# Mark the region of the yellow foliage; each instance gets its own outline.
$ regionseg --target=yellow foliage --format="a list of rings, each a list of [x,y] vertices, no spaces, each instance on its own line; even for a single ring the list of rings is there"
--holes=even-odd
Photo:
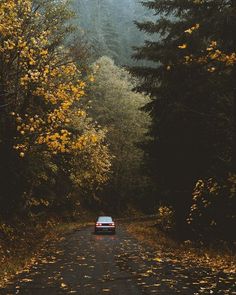
[[[75,102],[79,101],[81,97],[85,95],[85,82],[80,79],[80,72],[76,65],[72,62],[67,60],[66,51],[63,47],[58,48],[56,52],[49,52],[50,42],[50,30],[32,31],[32,28],[25,27],[25,21],[34,19],[35,23],[42,23],[42,15],[38,12],[34,12],[32,5],[32,0],[3,0],[0,4],[0,57],[8,65],[9,71],[14,65],[16,55],[18,58],[18,76],[11,81],[7,81],[9,88],[14,87],[14,83],[18,78],[17,95],[22,97],[30,95],[32,101],[37,101],[46,107],[38,109],[36,114],[30,110],[29,114],[22,112],[13,112],[9,113],[15,118],[18,135],[14,148],[18,151],[20,156],[23,157],[29,148],[35,145],[41,145],[53,152],[72,152],[77,149],[81,150],[90,143],[93,144],[97,141],[95,136],[78,135],[73,138],[72,134],[64,128],[71,122],[70,119],[73,114],[77,114],[81,117],[86,117],[86,111],[81,109],[76,110],[75,106]]]
[[[219,49],[218,46],[217,42],[213,40],[210,43],[206,49],[206,53],[205,51],[202,56],[194,57],[193,55],[185,56],[184,57],[184,63],[187,64],[195,62],[207,66],[207,71],[212,73],[216,71],[217,69],[215,65],[212,64],[214,63],[218,63],[227,67],[230,67],[236,64],[236,52],[226,53]],[[185,31],[187,33],[192,33],[193,29],[195,30],[195,27],[193,27]],[[187,43],[182,45],[178,46],[179,48],[183,49],[187,47]]]
[[[183,49],[187,48],[187,44],[181,44],[183,45],[179,45],[178,48]]]
[[[6,94],[10,93],[9,98],[10,103],[7,109],[12,126],[15,130],[13,141],[13,148],[21,159],[36,153],[46,154],[52,158],[58,154],[71,154],[68,158],[76,169],[68,172],[74,184],[80,187],[86,184],[87,187],[96,187],[108,180],[108,175],[111,165],[111,157],[104,141],[105,132],[95,127],[91,120],[87,118],[87,113],[80,100],[86,93],[86,82],[81,79],[81,73],[79,68],[72,60],[69,50],[61,46],[51,46],[56,35],[50,31],[44,23],[45,17],[38,9],[37,13],[32,6],[32,0],[0,0],[0,57],[1,65],[7,74],[1,77],[1,82],[5,87]],[[94,80],[94,75],[88,76],[88,82]],[[43,200],[39,200],[41,204],[47,205]],[[32,205],[37,205],[32,198]]]
[[[190,34],[192,34],[195,30],[199,29],[200,25],[201,24],[196,23],[198,24],[196,24],[190,28],[185,30],[184,32]]]

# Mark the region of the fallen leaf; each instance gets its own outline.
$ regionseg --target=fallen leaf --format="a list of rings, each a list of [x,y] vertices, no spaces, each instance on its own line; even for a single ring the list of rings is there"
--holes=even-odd
[[[153,261],[162,262],[163,260],[162,259],[157,257],[158,258],[154,258]]]

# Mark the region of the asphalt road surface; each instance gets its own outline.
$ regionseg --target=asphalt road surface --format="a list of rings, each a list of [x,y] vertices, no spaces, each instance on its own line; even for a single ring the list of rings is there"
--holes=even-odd
[[[27,271],[18,274],[14,281],[8,284],[5,289],[0,289],[0,294],[9,295],[17,294],[30,295],[76,294],[80,295],[107,294],[118,295],[161,294],[170,295],[181,294],[186,295],[215,294],[227,294],[232,295],[236,294],[236,275],[220,273],[210,269],[201,268],[191,263],[187,266],[178,261],[175,261],[174,257],[164,260],[158,258],[158,253],[149,248],[130,236],[123,228],[119,228],[116,235],[94,235],[92,227],[87,227],[65,236],[63,240],[59,242],[51,243],[46,251],[38,258],[36,263]]]

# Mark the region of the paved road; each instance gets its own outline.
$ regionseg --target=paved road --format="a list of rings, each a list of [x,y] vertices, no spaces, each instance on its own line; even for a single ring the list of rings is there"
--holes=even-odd
[[[215,272],[210,269],[200,268],[191,264],[187,267],[172,257],[164,261],[158,258],[158,253],[138,242],[122,229],[119,229],[116,235],[94,235],[91,228],[85,228],[66,235],[64,240],[59,243],[51,244],[43,255],[38,257],[38,261],[33,265],[29,271],[21,273],[16,277],[14,282],[10,283],[5,289],[0,289],[0,294],[9,295],[17,294],[28,295],[43,295],[66,294],[91,295],[98,294],[127,295],[142,295],[150,294],[171,295],[180,294],[187,295],[210,294],[236,294],[236,274],[230,274],[228,275]]]

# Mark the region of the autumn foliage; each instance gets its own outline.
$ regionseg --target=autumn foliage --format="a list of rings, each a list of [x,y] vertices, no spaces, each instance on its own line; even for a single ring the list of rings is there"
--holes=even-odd
[[[72,30],[69,21],[72,15],[68,9],[66,3],[51,1],[47,2],[26,0],[11,1],[0,1],[0,63],[1,67],[0,74],[1,101],[0,106],[1,117],[0,144],[1,162],[5,163],[1,168],[1,178],[5,191],[1,197],[8,203],[6,199],[9,186],[17,182],[15,194],[24,196],[24,203],[29,198],[35,200],[29,203],[49,206],[50,202],[41,190],[50,181],[50,174],[54,175],[54,184],[56,179],[62,172],[69,185],[81,188],[88,179],[93,184],[91,190],[95,189],[107,180],[107,176],[110,166],[108,149],[104,143],[105,132],[97,127],[88,117],[80,99],[85,95],[86,85],[77,62],[73,60],[73,56],[63,40],[67,38]],[[64,198],[68,198],[68,191],[63,191]],[[10,207],[16,206],[14,196]],[[79,175],[75,167],[81,167]],[[37,161],[37,167],[32,168]],[[7,177],[12,179],[3,180]],[[54,189],[52,184],[50,190]],[[55,202],[60,203],[60,199]]]

